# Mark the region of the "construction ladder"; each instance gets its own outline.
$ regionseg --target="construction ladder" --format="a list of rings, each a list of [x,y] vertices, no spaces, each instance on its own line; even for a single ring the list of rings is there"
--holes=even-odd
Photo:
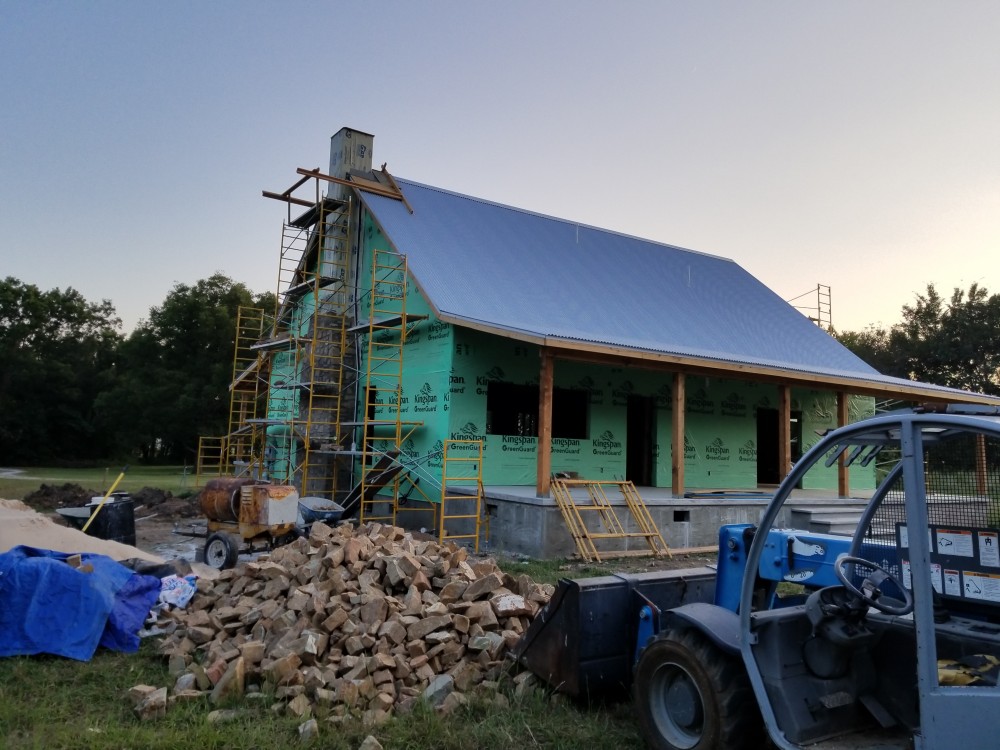
[[[374,249],[371,258],[371,279],[364,393],[364,420],[362,424],[359,499],[359,520],[363,523],[371,519],[396,524],[401,464],[399,460],[402,438],[401,402],[403,369],[403,349],[406,339],[407,266],[405,257],[386,250]],[[376,496],[387,486],[392,497],[380,499]],[[384,510],[378,510],[381,502]]]
[[[481,440],[456,440],[448,439],[443,441],[443,452],[439,525],[439,541],[466,539],[474,540],[474,552],[478,554],[482,522],[482,501],[483,497],[482,472],[483,445]],[[455,493],[453,488],[461,485],[474,486],[474,495]],[[463,530],[473,528],[474,532],[456,533],[448,529],[448,521],[460,526]]]
[[[225,464],[222,473],[236,475],[245,472],[251,475],[260,470],[261,448],[258,430],[253,422],[263,410],[260,400],[260,383],[259,372],[262,356],[252,348],[262,338],[264,327],[264,311],[260,308],[241,305],[238,309],[230,393],[228,428],[225,446]]]
[[[318,257],[315,272],[308,280],[307,294],[311,294],[311,301],[303,304],[312,310],[305,338],[298,385],[305,408],[305,424],[298,427],[305,447],[301,465],[301,494],[306,495],[325,496],[334,499],[337,488],[337,465],[332,455],[339,452],[340,425],[345,364],[347,349],[348,276],[350,229],[350,202],[340,204],[317,198],[319,218],[317,224]]]
[[[205,481],[209,478],[222,476],[225,463],[225,454],[226,436],[200,436],[195,471],[195,487],[203,486]]]
[[[605,557],[618,557],[637,554],[670,555],[669,549],[651,516],[648,509],[631,481],[599,481],[553,478],[552,483],[553,494],[580,556],[588,562],[601,561],[601,555],[594,541],[605,539],[621,539],[627,546],[628,539],[641,538],[649,547],[649,551],[626,550],[605,552]],[[618,488],[638,530],[631,532],[625,530],[605,492],[605,486],[613,486]],[[591,531],[584,517],[597,515],[604,532]],[[581,503],[573,494],[574,487],[586,489],[588,504]]]

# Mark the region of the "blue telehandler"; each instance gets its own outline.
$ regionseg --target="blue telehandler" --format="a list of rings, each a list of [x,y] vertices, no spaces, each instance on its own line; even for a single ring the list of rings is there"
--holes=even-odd
[[[1000,726],[1000,409],[992,407],[929,406],[884,414],[829,432],[795,464],[756,524],[727,526],[720,529],[717,567],[563,581],[515,649],[517,660],[556,689],[581,699],[630,689],[640,729],[649,747],[661,750],[774,747],[843,750],[850,748],[976,749],[998,747]],[[853,535],[830,535],[777,527],[792,491],[811,468],[843,459],[848,466],[877,465],[877,485]]]

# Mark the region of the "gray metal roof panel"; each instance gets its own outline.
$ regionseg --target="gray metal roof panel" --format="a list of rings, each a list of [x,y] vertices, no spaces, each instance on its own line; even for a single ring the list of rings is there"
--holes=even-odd
[[[413,209],[412,215],[400,201],[362,192],[362,198],[396,250],[406,255],[410,272],[441,315],[532,336],[554,338],[666,354],[792,370],[810,374],[855,378],[888,384],[913,382],[881,375],[731,260],[527,211],[396,178]]]

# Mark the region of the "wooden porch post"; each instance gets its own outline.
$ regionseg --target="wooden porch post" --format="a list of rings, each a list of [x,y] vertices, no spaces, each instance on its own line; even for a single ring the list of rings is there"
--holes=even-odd
[[[791,407],[790,386],[781,383],[778,387],[778,434],[779,480],[783,480],[791,470]]]
[[[672,399],[672,440],[671,467],[672,479],[671,492],[674,497],[683,497],[685,484],[684,465],[685,406],[686,402],[685,387],[685,375],[677,372],[674,376]]]
[[[838,460],[838,468],[837,472],[838,484],[838,496],[842,498],[847,498],[850,494],[849,469],[847,462],[848,451],[843,451]],[[847,425],[849,420],[849,396],[846,392],[840,391],[837,394],[837,428],[842,427]]]
[[[550,491],[551,469],[552,407],[553,397],[554,359],[550,350],[543,347],[540,351],[541,361],[539,381],[539,394],[537,460],[536,497],[547,497]]]

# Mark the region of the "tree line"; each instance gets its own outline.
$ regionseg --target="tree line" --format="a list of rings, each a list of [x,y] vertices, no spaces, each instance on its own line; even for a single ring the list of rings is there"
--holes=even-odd
[[[133,331],[126,336],[111,301],[89,302],[73,288],[45,290],[10,277],[0,282],[0,465],[28,465],[109,460],[193,463],[200,435],[224,435],[228,426],[228,386],[231,379],[238,307],[253,306],[274,311],[274,293],[257,294],[219,272],[192,285],[177,284]],[[901,321],[889,327],[870,326],[862,331],[830,332],[840,341],[883,374],[1000,396],[1000,297],[975,284],[944,299],[931,283],[913,304],[902,306]]]
[[[991,295],[985,287],[973,282],[966,291],[955,287],[949,299],[943,298],[932,283],[927,286],[925,292],[917,295],[914,303],[902,306],[902,321],[889,327],[871,326],[861,331],[834,333],[838,340],[883,374],[986,394],[1000,395],[1000,294]]]
[[[228,423],[228,384],[231,379],[237,313],[240,306],[262,307],[270,313],[274,308],[274,293],[257,294],[219,273],[190,285],[177,284],[129,335],[121,333],[121,323],[111,301],[89,302],[73,288],[44,290],[8,276],[0,286],[0,465],[26,465],[83,462],[111,459],[193,463],[199,435],[223,435]]]

